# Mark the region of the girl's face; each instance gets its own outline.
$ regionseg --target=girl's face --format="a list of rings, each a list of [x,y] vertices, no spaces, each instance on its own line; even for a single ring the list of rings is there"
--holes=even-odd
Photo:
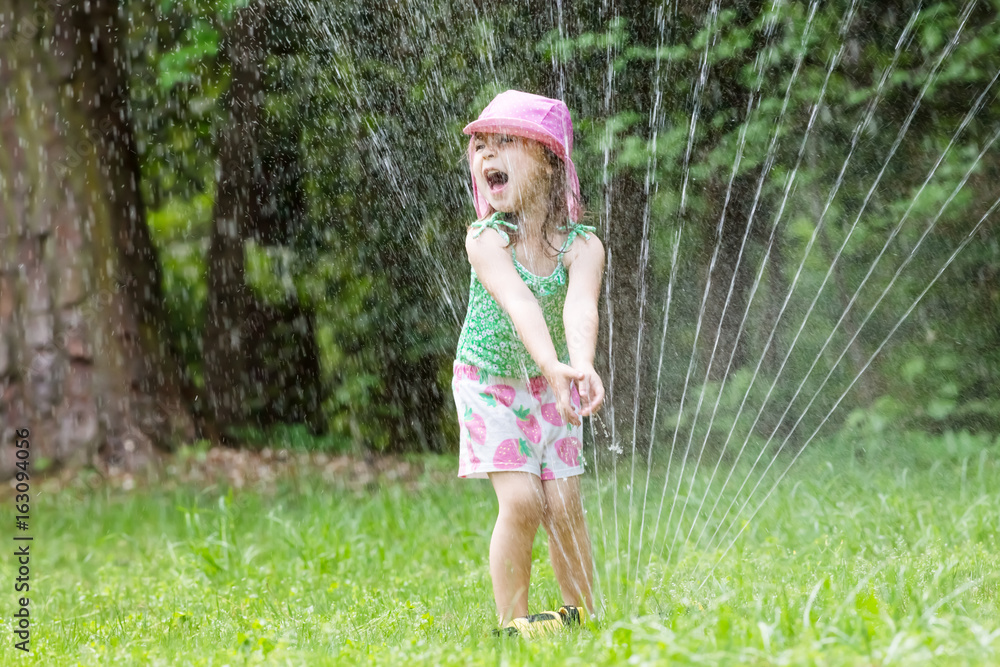
[[[501,133],[476,133],[474,137],[474,147],[472,170],[478,190],[496,211],[521,213],[546,204],[551,174],[551,168],[546,160],[542,144],[533,140]]]

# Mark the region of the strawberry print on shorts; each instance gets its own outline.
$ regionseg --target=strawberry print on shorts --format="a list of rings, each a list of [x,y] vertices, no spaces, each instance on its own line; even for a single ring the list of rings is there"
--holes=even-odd
[[[582,428],[565,423],[556,409],[555,397],[543,376],[533,377],[526,382],[522,379],[494,377],[475,366],[455,362],[452,384],[461,429],[459,478],[486,478],[490,472],[505,471],[531,472],[543,480],[570,477],[584,473],[582,455]],[[580,400],[576,385],[571,385],[571,402],[578,411]]]

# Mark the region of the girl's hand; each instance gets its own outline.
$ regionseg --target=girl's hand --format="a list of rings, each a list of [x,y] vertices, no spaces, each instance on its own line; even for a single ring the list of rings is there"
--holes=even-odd
[[[588,416],[598,411],[603,403],[604,397],[604,390],[602,381],[600,377],[592,366],[588,366],[582,369],[583,378],[578,381],[578,387],[581,399],[581,416]]]
[[[581,425],[581,418],[576,412],[572,403],[570,387],[571,382],[576,381],[579,387],[584,378],[584,374],[565,364],[556,362],[550,367],[541,369],[554,394],[558,413],[567,424]]]

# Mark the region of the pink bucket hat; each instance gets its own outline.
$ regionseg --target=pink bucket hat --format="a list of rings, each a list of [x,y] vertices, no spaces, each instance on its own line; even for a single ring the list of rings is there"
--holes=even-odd
[[[573,139],[572,121],[569,110],[563,101],[514,90],[508,90],[496,96],[482,112],[478,119],[468,124],[463,130],[464,134],[504,132],[509,134],[539,141],[555,153],[563,162],[566,168],[567,204],[570,217],[576,223],[581,213],[579,203],[580,193],[579,182],[575,166],[571,158]],[[476,212],[480,219],[492,210],[485,197],[480,194],[473,176],[473,195]],[[470,173],[475,147],[474,137],[469,144]]]

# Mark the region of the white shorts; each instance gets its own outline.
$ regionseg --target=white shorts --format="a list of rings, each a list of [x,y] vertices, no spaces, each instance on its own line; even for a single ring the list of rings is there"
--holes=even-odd
[[[491,471],[521,471],[533,473],[542,480],[564,478],[582,474],[584,470],[582,455],[582,427],[565,423],[558,413],[553,392],[544,377],[538,376],[527,380],[491,376],[477,367],[455,361],[452,384],[461,432],[459,469],[458,476],[465,478],[486,478]],[[572,405],[579,410],[581,398],[574,383],[571,387]]]

